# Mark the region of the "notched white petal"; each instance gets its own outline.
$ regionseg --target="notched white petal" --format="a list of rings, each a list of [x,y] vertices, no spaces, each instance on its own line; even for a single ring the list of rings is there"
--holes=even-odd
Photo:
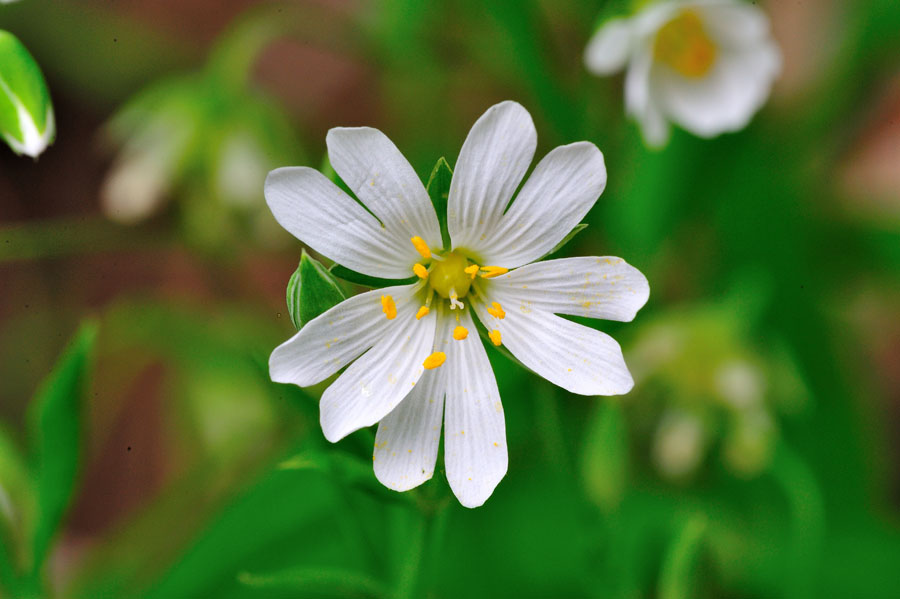
[[[538,311],[628,322],[632,320],[639,309],[645,305],[649,296],[649,283],[642,273],[622,259],[615,257],[578,257],[543,261],[527,265],[491,280],[490,295],[508,311],[521,312]]]
[[[275,349],[269,358],[270,377],[274,382],[295,384],[302,387],[317,384],[335,373],[374,345],[386,332],[393,322],[384,316],[381,300],[381,295],[390,295],[398,306],[404,306],[410,302],[415,286],[411,285],[378,289],[351,297],[312,320],[290,339]]]
[[[376,277],[395,279],[408,278],[415,257],[408,240],[403,241],[387,233],[373,216],[318,171],[305,167],[283,167],[270,172],[265,181],[265,198],[275,218],[284,229],[321,254],[353,270]]]
[[[480,249],[494,230],[495,226],[532,161],[537,141],[537,134],[530,114],[518,103],[506,101],[492,107],[481,116],[472,128],[464,143],[455,166],[448,197],[448,229],[454,248]]]
[[[585,65],[590,72],[599,75],[608,75],[623,69],[629,57],[632,41],[631,23],[629,19],[623,18],[615,18],[608,21],[592,36],[585,50]]]
[[[383,132],[369,127],[333,128],[328,132],[326,140],[331,164],[337,173],[359,199],[378,217],[387,230],[407,246],[412,262],[419,256],[409,244],[409,239],[414,236],[422,237],[431,247],[441,247],[441,238],[438,220],[425,188],[415,171],[399,150]]]
[[[462,340],[453,340],[449,344],[446,368],[445,445],[445,462],[447,479],[455,495],[463,506],[473,508],[482,505],[490,496],[507,471],[508,465],[504,414],[495,378],[484,348],[478,335],[471,334]],[[467,310],[461,317],[461,325],[470,330],[476,330]]]
[[[368,352],[351,364],[323,394],[320,403],[320,422],[325,437],[332,442],[336,442],[351,432],[378,422],[393,410],[409,393],[418,382],[424,371],[422,364],[425,357],[429,355],[434,339],[435,319],[432,314],[418,320],[414,317],[419,305],[415,302],[409,301],[397,306],[397,316],[391,320],[385,333]]]

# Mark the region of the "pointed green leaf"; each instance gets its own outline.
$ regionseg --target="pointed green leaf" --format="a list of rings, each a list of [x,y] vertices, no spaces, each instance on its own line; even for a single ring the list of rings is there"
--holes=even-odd
[[[418,278],[414,276],[407,279],[396,280],[374,277],[357,272],[337,264],[332,266],[329,272],[340,279],[356,284],[373,288],[379,288],[396,285],[413,284]]]
[[[290,279],[287,287],[286,296],[288,310],[292,321],[298,330],[306,323],[343,301],[346,297],[333,275],[319,262],[307,254],[304,249],[298,267]]]
[[[697,596],[695,577],[695,572],[702,547],[702,541],[707,527],[706,518],[701,514],[696,514],[686,521],[671,543],[664,556],[658,583],[657,596],[661,599],[686,599]]]
[[[442,241],[444,249],[450,249],[450,240],[447,222],[447,207],[450,185],[452,177],[452,170],[444,157],[441,157],[437,162],[433,168],[426,187],[427,191],[432,202],[439,221]]]
[[[53,140],[55,133],[55,126],[50,98],[44,78],[37,63],[21,42],[11,33],[0,30],[0,135],[17,154],[26,154],[32,157],[39,155]]]
[[[45,380],[29,406],[28,420],[37,498],[37,519],[32,538],[33,570],[39,571],[47,554],[51,542],[62,520],[74,491],[82,453],[81,430],[83,404],[87,391],[88,371],[97,332],[96,323],[88,322],[83,325],[51,373]]]
[[[573,228],[557,245],[541,258],[541,260],[548,258],[562,249],[567,243],[588,226],[587,223],[580,223]]]
[[[293,593],[348,597],[389,597],[388,589],[381,582],[363,573],[346,570],[317,567],[298,567],[265,574],[254,574],[242,571],[238,576],[239,582],[247,586],[270,592],[288,592]]]

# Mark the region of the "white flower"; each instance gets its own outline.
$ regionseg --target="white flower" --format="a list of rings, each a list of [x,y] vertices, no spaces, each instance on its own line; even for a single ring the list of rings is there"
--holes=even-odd
[[[713,137],[721,133],[743,129],[767,99],[773,82],[781,67],[780,53],[770,34],[768,17],[758,7],[736,0],[671,0],[652,4],[631,18],[615,18],[605,23],[590,40],[585,52],[587,70],[599,75],[607,75],[626,68],[625,97],[627,112],[640,122],[647,144],[659,147],[669,141],[669,120],[700,137]]]
[[[534,155],[537,134],[528,111],[512,101],[491,107],[474,125],[459,155],[449,192],[447,217],[451,248],[443,251],[439,222],[422,182],[386,135],[372,128],[335,128],[327,134],[331,165],[372,214],[317,171],[303,167],[279,168],[268,175],[264,192],[278,223],[316,251],[349,268],[372,276],[396,279],[419,275],[417,283],[374,290],[352,297],[313,320],[270,356],[270,373],[273,381],[307,386],[318,383],[350,364],[320,398],[321,427],[332,443],[358,429],[378,423],[374,455],[375,476],[388,487],[402,492],[417,486],[433,475],[443,420],[446,476],[458,500],[469,508],[483,504],[508,469],[504,415],[495,378],[473,319],[480,319],[494,345],[503,345],[529,369],[571,392],[584,395],[608,395],[628,392],[633,384],[618,344],[605,334],[555,315],[560,313],[629,322],[648,299],[649,289],[644,275],[618,258],[583,257],[534,263],[554,247],[581,221],[605,187],[606,171],[602,154],[592,143],[580,142],[554,149],[540,163],[506,210]]]

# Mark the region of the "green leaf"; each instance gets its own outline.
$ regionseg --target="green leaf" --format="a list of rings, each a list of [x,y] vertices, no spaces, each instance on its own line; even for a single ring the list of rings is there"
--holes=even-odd
[[[442,241],[443,246],[445,250],[450,250],[450,240],[447,222],[447,207],[450,185],[452,178],[452,170],[444,157],[441,157],[437,162],[431,172],[426,188],[433,205],[439,221]]]
[[[695,589],[695,567],[698,560],[707,523],[704,515],[698,514],[687,520],[667,550],[664,556],[659,579],[657,596],[661,599],[686,599],[697,596]]]
[[[559,251],[572,239],[579,233],[587,227],[588,223],[580,223],[573,228],[563,239],[546,254],[541,259],[541,260],[545,259]]]
[[[0,134],[14,152],[36,157],[51,143],[55,134],[55,126],[50,98],[44,78],[37,63],[21,42],[11,33],[0,30]]]
[[[88,370],[95,343],[97,328],[94,322],[86,322],[81,328],[51,373],[44,382],[29,406],[28,419],[37,497],[37,519],[32,538],[33,572],[39,571],[47,554],[49,546],[61,522],[74,491],[81,455],[81,431],[82,409],[87,390]]]
[[[406,279],[394,280],[396,279],[387,279],[374,277],[357,272],[337,264],[332,266],[329,272],[333,275],[343,280],[356,284],[372,288],[380,288],[390,286],[412,284],[418,279],[414,276]]]
[[[26,531],[30,530],[33,519],[33,491],[27,464],[17,445],[7,431],[0,427],[0,586],[10,586],[16,572],[22,569],[21,565],[29,559],[25,557]]]
[[[588,427],[587,437],[584,446],[581,465],[582,474],[588,497],[606,511],[613,511],[619,506],[624,495],[627,481],[628,461],[628,447],[625,415],[620,401],[612,397],[602,399],[591,423]]]
[[[304,249],[297,269],[291,277],[287,286],[286,299],[289,313],[292,321],[298,330],[305,324],[344,300],[346,297],[333,275],[319,262],[307,254]]]
[[[248,572],[241,572],[238,576],[238,581],[247,586],[271,592],[276,591],[288,591],[296,593],[344,597],[386,597],[390,594],[383,583],[363,573],[347,570],[316,567],[297,567],[266,574],[252,574]]]

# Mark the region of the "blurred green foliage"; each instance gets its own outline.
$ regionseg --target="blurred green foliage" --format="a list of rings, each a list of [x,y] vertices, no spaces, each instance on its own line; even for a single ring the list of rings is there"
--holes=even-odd
[[[900,278],[900,231],[857,223],[840,211],[835,171],[858,133],[874,94],[900,65],[900,4],[892,0],[844,3],[828,65],[800,96],[771,103],[745,131],[706,142],[677,132],[667,149],[651,154],[623,115],[622,80],[592,80],[582,68],[581,53],[599,15],[622,10],[622,2],[503,0],[495,2],[382,0],[335,18],[305,21],[288,5],[275,4],[234,24],[210,53],[202,74],[189,68],[185,46],[164,43],[128,19],[69,3],[26,2],[9,8],[9,19],[65,94],[122,108],[112,126],[141,153],[151,146],[137,131],[164,112],[181,114],[175,132],[161,134],[162,156],[178,163],[165,187],[177,210],[160,218],[167,235],[145,227],[130,231],[89,221],[0,227],[0,262],[21,264],[139,245],[150,251],[177,244],[202,249],[202,263],[219,296],[197,300],[149,288],[141,298],[118,297],[103,308],[98,327],[85,324],[30,404],[28,426],[0,429],[0,594],[4,597],[655,597],[895,597],[900,584],[896,459],[888,451],[899,432],[874,378],[869,340],[852,326],[852,304],[866,288],[895,308]],[[433,190],[443,188],[469,125],[492,102],[513,97],[535,115],[541,154],[558,144],[589,138],[605,152],[610,185],[563,255],[620,255],[649,276],[652,300],[632,324],[588,322],[620,339],[639,383],[630,395],[613,399],[573,397],[527,372],[501,352],[489,351],[505,406],[510,472],[484,507],[466,511],[451,498],[442,472],[413,492],[397,494],[378,484],[371,470],[372,431],[362,430],[331,446],[318,428],[317,398],[327,383],[305,390],[270,383],[266,365],[269,351],[295,331],[288,318],[275,319],[271,305],[230,298],[243,276],[233,259],[250,247],[251,213],[265,213],[261,194],[224,218],[214,173],[223,138],[236,127],[248,126],[274,156],[297,156],[293,135],[347,123],[297,124],[246,86],[255,57],[265,43],[285,34],[341,55],[371,71],[382,127]],[[84,413],[109,423],[152,365],[161,365],[167,471],[160,484],[84,546],[74,542],[65,517],[74,496],[103,502],[81,477],[99,451],[84,452]],[[668,414],[688,415],[687,440],[696,430],[701,454],[687,476],[661,477],[653,443]],[[738,410],[722,392],[721,368],[756,381],[767,429],[747,425],[761,413]],[[318,275],[377,286],[335,266],[326,274],[295,246],[264,258],[284,265],[285,284],[299,253]],[[113,69],[99,39],[132,33]],[[93,354],[101,397],[84,392]],[[4,342],[17,343],[29,335],[3,323]],[[259,34],[272,15],[290,26]],[[323,139],[309,137],[302,145],[321,152]],[[49,313],[68,305],[59,297],[44,308]]]

